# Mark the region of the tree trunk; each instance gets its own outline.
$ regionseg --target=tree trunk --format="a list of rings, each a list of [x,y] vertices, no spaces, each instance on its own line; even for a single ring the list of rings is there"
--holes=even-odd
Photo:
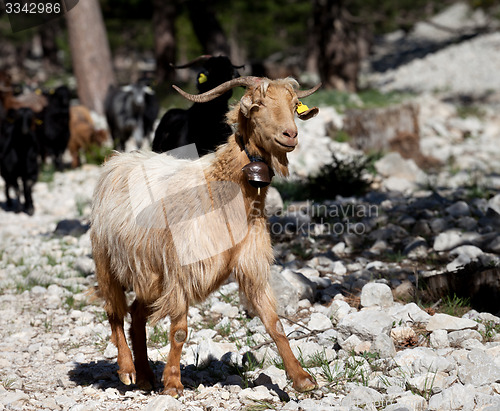
[[[357,91],[357,79],[363,50],[360,46],[360,42],[353,23],[349,21],[348,15],[343,0],[315,0],[313,9],[314,19],[314,28],[316,41],[318,45],[318,68],[321,79],[325,87],[348,91]]]
[[[191,21],[193,26],[194,31],[204,51],[204,53],[216,56],[221,55],[230,56],[230,47],[226,36],[217,18],[213,9],[213,0],[189,0],[187,4]]]
[[[156,79],[160,83],[172,82],[175,74],[174,69],[169,65],[176,62],[176,44],[175,21],[177,16],[178,8],[177,2],[173,1],[153,0],[153,9],[154,7],[153,20],[155,49],[156,67]]]
[[[109,86],[115,83],[115,79],[112,65],[110,48],[107,39],[107,35],[98,0],[85,0],[79,2],[66,16],[73,67],[78,86],[78,93],[81,103],[100,114],[104,114],[104,102]]]

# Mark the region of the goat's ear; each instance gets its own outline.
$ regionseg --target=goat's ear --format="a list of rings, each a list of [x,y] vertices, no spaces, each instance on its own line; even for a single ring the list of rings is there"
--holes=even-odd
[[[250,95],[246,95],[241,98],[240,103],[240,110],[244,116],[248,118],[250,115],[251,110],[255,108],[259,108],[258,104],[253,103],[252,98]]]
[[[319,112],[319,108],[317,107],[313,107],[297,115],[302,120],[307,120],[312,118],[318,114]]]

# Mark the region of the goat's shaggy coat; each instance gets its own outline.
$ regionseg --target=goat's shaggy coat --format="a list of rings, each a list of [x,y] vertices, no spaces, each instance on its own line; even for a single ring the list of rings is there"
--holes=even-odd
[[[280,175],[288,175],[286,152],[292,151],[296,143],[297,130],[294,120],[295,108],[298,102],[295,89],[299,85],[292,79],[272,81],[264,79],[248,89],[241,101],[228,116],[229,122],[237,124],[237,131],[214,153],[195,161],[181,160],[167,155],[142,152],[122,153],[111,157],[104,166],[94,194],[91,227],[91,238],[100,295],[104,300],[112,330],[112,339],[118,347],[119,376],[126,385],[135,382],[146,386],[154,380],[147,358],[145,328],[146,320],[157,321],[166,316],[171,316],[170,340],[172,345],[163,376],[164,392],[174,395],[182,393],[179,364],[182,345],[187,337],[187,311],[190,304],[203,300],[233,273],[247,297],[257,311],[269,333],[276,343],[288,374],[299,392],[315,388],[312,377],[304,371],[293,355],[276,313],[274,296],[268,282],[273,254],[264,212],[265,188],[260,191],[250,185],[241,170],[249,161],[245,150],[260,156]],[[136,298],[130,309],[132,317],[131,335],[135,364],[123,333],[123,319],[129,311],[123,289],[134,290]]]

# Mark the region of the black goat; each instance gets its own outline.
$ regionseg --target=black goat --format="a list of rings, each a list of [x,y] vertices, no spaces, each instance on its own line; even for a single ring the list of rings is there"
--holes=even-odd
[[[70,135],[69,122],[70,90],[65,86],[61,86],[44,94],[47,99],[47,104],[43,111],[35,115],[37,124],[36,131],[40,146],[40,153],[42,160],[42,164],[50,155],[57,170],[62,170],[63,166],[62,157],[68,145]]]
[[[18,202],[17,212],[21,203],[18,179],[22,180],[24,196],[24,204],[23,209],[28,215],[33,215],[34,211],[34,207],[32,197],[32,188],[38,177],[38,158],[39,148],[34,129],[34,112],[29,108],[9,109],[5,119],[2,123],[0,137],[0,173],[5,182],[5,191],[7,208],[12,208],[13,203],[9,193],[10,187],[14,188]]]
[[[152,150],[158,153],[168,151],[186,145],[195,143],[200,156],[214,151],[217,146],[226,142],[231,133],[231,129],[224,119],[228,109],[228,101],[232,95],[232,90],[207,103],[194,103],[188,110],[178,109],[171,109],[163,116],[156,130],[152,146]],[[222,56],[217,57],[207,56],[201,56],[191,62],[175,68],[191,67],[197,64],[202,64],[202,68],[197,77],[197,87],[200,93],[204,93],[225,82],[240,76],[236,68],[242,68],[233,65],[228,57]]]
[[[105,102],[105,112],[107,121],[114,144],[114,148],[121,151],[125,151],[125,145],[130,137],[134,138],[137,148],[142,146],[144,139],[152,130],[154,122],[158,114],[159,106],[153,91],[151,87],[141,80],[136,83],[118,88],[111,86],[108,92]]]
[[[158,100],[151,86],[152,80],[148,78],[143,78],[138,81],[138,84],[141,84],[146,87],[145,100],[145,107],[143,119],[143,123],[144,137],[149,141],[151,141],[150,135],[153,132],[154,124],[158,116],[160,105]]]

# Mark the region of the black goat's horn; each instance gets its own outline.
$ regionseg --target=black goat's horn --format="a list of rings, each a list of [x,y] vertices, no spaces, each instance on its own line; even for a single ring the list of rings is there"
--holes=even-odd
[[[253,85],[262,79],[260,77],[248,76],[244,76],[246,77],[241,77],[230,80],[204,93],[195,95],[187,93],[175,85],[172,86],[176,91],[180,93],[183,97],[191,101],[198,103],[202,103],[210,101],[220,96],[235,87],[242,86],[248,87]]]
[[[202,55],[182,65],[175,65],[171,63],[170,62],[170,66],[176,69],[179,69],[188,68],[199,63],[201,63],[213,57],[210,55]]]
[[[296,94],[298,98],[304,98],[312,94],[318,90],[321,87],[322,83],[319,83],[314,87],[308,90],[300,90],[296,91]]]

